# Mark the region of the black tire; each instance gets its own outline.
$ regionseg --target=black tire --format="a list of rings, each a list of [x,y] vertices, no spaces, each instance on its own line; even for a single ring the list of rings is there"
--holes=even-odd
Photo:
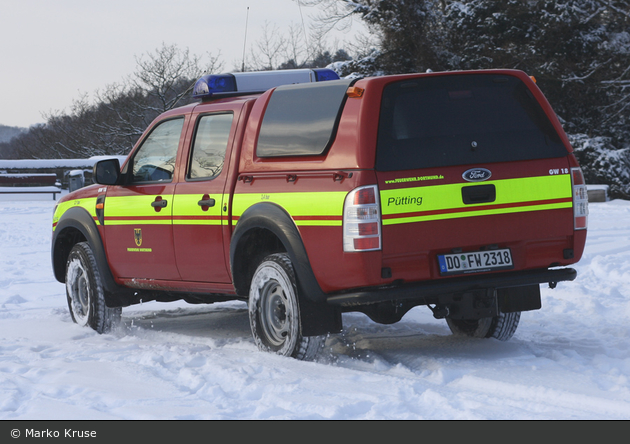
[[[446,318],[447,323],[453,334],[462,335],[479,338],[494,338],[503,341],[511,339],[517,329],[520,318],[520,312],[515,312],[511,313],[501,313],[497,316],[493,317],[484,318],[477,320],[459,320]]]
[[[299,301],[294,270],[288,255],[283,253],[278,253],[266,257],[258,267],[253,276],[250,288],[249,299],[249,314],[250,324],[254,340],[260,350],[279,354],[301,360],[313,360],[322,347],[324,336],[314,336],[304,337],[301,333],[301,322],[299,310]]]
[[[93,252],[87,242],[82,242],[75,245],[70,252],[66,265],[66,292],[68,305],[73,321],[82,326],[88,326],[100,334],[109,332],[119,321],[121,316],[121,308],[110,308],[106,306],[103,287],[100,275]]]

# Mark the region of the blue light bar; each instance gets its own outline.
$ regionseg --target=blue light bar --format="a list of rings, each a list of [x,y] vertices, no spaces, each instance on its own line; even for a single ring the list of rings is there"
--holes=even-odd
[[[322,68],[324,69],[313,69],[316,79],[316,81],[321,82],[319,81],[337,80],[341,78],[338,75],[334,70],[326,68]]]
[[[334,70],[326,68],[319,69],[303,69],[234,73],[205,75],[198,80],[194,86],[193,93],[194,98],[208,99],[214,95],[258,93],[263,92],[275,87],[289,84],[318,82],[332,80],[337,80],[340,78]]]
[[[230,74],[222,74],[218,75],[203,75],[195,84],[193,91],[193,98],[199,98],[210,97],[216,93],[236,92],[236,82],[234,76]]]

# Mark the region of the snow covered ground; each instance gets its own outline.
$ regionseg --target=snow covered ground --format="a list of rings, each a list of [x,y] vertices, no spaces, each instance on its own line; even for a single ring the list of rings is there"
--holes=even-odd
[[[543,310],[523,313],[518,331],[510,342],[453,337],[444,321],[434,319],[427,307],[414,308],[397,325],[378,325],[362,314],[344,314],[344,333],[330,337],[319,362],[303,362],[258,352],[251,338],[245,304],[235,302],[203,306],[180,303],[148,303],[123,310],[123,324],[111,334],[101,335],[73,324],[67,309],[64,286],[55,281],[50,266],[51,217],[55,202],[48,196],[0,196],[0,420],[221,419],[582,419],[630,419],[630,202],[616,200],[592,205],[586,253],[578,265],[578,280],[543,289]]]

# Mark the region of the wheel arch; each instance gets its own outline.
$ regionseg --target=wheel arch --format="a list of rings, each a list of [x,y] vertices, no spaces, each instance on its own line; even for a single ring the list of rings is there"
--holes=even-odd
[[[303,334],[309,336],[341,331],[341,313],[338,309],[327,304],[325,294],[322,290],[312,270],[308,256],[298,228],[287,211],[276,203],[264,202],[249,207],[239,219],[233,234],[230,246],[230,265],[233,281],[237,294],[244,296],[248,295],[252,277],[259,263],[268,255],[284,251],[289,257],[293,266],[297,282]]]
[[[117,285],[109,267],[102,239],[95,221],[88,211],[80,207],[74,207],[67,210],[61,217],[56,225],[52,238],[51,257],[54,276],[60,283],[65,283],[65,268],[68,257],[74,245],[79,242],[86,241],[90,245],[96,260],[102,280],[106,298],[111,298],[114,304],[113,296],[121,292],[121,287]]]
[[[289,255],[299,281],[307,292],[309,298],[316,302],[324,301],[325,297],[312,271],[306,250],[302,241],[300,233],[294,221],[285,209],[274,203],[259,203],[248,208],[239,219],[232,237],[230,248],[230,263],[234,285],[239,295],[248,295],[251,278],[259,262],[267,255],[280,252],[285,252]],[[254,262],[253,268],[247,264]]]

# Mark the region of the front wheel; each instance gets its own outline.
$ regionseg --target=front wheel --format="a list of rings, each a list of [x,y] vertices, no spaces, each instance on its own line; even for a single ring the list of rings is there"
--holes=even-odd
[[[103,288],[100,275],[92,249],[87,242],[82,242],[75,245],[69,254],[66,266],[66,291],[68,305],[73,321],[82,326],[87,326],[100,333],[107,333],[121,318],[121,308],[111,308],[106,306]]]
[[[503,341],[511,339],[517,329],[520,318],[520,312],[514,312],[510,313],[501,313],[497,316],[484,318],[476,320],[459,320],[446,318],[447,323],[453,334],[459,335],[463,335],[480,338],[494,338]]]
[[[249,316],[251,329],[255,342],[260,350],[274,353],[302,360],[313,360],[323,343],[323,336],[302,336],[296,280],[292,264],[287,254],[279,253],[267,256],[256,269],[251,282],[249,297]]]

